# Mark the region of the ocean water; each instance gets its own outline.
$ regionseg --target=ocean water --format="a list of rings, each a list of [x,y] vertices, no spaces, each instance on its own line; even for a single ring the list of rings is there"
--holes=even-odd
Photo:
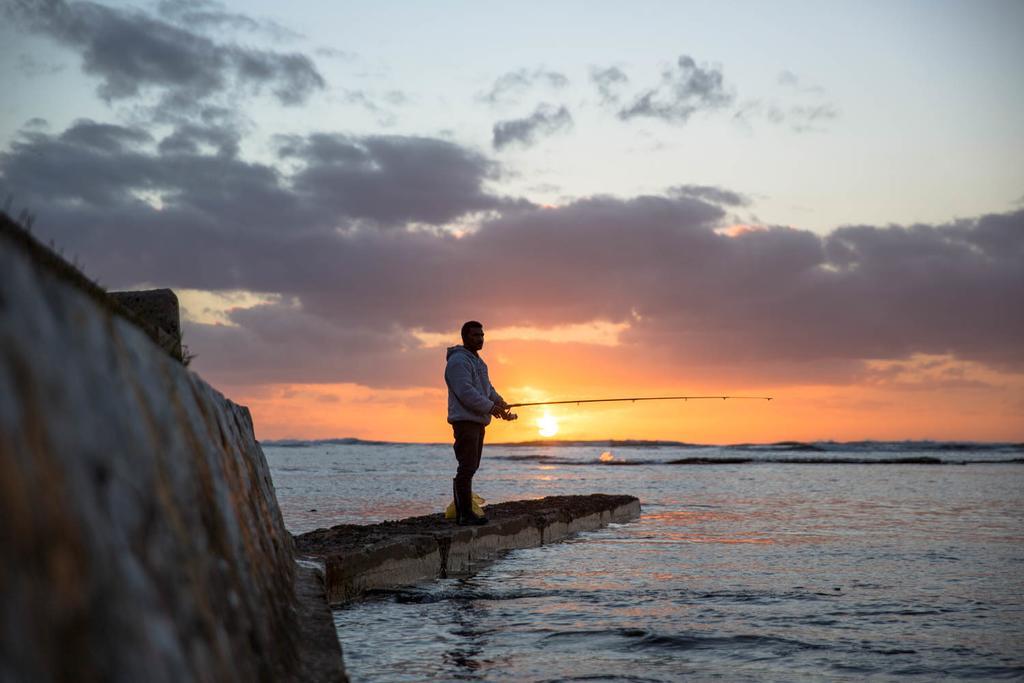
[[[640,497],[643,513],[638,521],[583,534],[565,543],[511,552],[470,578],[441,580],[398,591],[376,593],[333,612],[353,681],[485,680],[494,681],[858,680],[863,679],[1024,679],[1024,446],[917,442],[711,447],[680,445],[599,444],[487,446],[474,490],[491,502],[559,494],[624,493]],[[263,445],[286,522],[293,534],[339,523],[369,523],[440,511],[448,502],[455,463],[450,444],[420,445],[296,442]]]

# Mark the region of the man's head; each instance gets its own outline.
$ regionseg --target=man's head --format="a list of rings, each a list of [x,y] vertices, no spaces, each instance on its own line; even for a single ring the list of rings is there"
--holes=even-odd
[[[464,346],[468,349],[475,352],[483,348],[484,338],[483,326],[480,322],[472,320],[464,323],[461,329],[461,335]]]

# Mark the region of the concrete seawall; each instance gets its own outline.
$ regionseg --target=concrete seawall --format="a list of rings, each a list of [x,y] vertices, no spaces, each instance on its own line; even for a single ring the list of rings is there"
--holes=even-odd
[[[324,568],[328,599],[333,604],[345,603],[369,590],[396,588],[441,577],[450,577],[468,574],[508,550],[534,547],[562,540],[575,533],[597,529],[613,522],[624,522],[640,517],[639,499],[631,496],[595,494],[587,496],[555,496],[537,500],[517,501],[487,506],[485,510],[490,521],[487,525],[459,527],[439,514],[365,526],[343,525],[313,531],[296,537],[297,550],[310,565]]]
[[[263,452],[255,439],[249,411],[224,397],[159,345],[159,339],[96,286],[0,213],[0,681],[122,680],[127,681],[343,681],[346,674],[319,572],[296,563],[293,540],[285,528]]]

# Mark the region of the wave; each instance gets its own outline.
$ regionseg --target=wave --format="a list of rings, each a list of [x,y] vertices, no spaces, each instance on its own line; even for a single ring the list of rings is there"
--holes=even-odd
[[[707,448],[707,445],[671,440],[642,440],[638,439],[616,440],[552,440],[532,440],[516,442],[502,442],[492,444],[496,446],[516,448],[523,447],[592,447],[645,448]]]
[[[701,464],[745,464],[768,463],[791,464],[861,464],[884,465],[914,464],[925,465],[991,463],[991,459],[966,460],[950,461],[931,456],[905,456],[907,457],[884,458],[826,457],[786,457],[752,458],[727,457],[719,458],[685,458],[668,461],[664,464],[678,465]],[[1011,462],[1020,461],[1024,459],[1011,459],[997,462]]]
[[[739,450],[774,451],[809,451],[822,452],[828,449],[815,443],[802,442],[798,441],[781,441],[767,444],[738,444],[730,446],[727,448]]]
[[[766,649],[775,654],[790,654],[797,651],[823,649],[824,645],[788,638],[748,634],[727,636],[686,634],[668,634],[640,628],[615,628],[595,630],[558,631],[544,637],[544,642],[552,644],[585,644],[594,648],[593,641],[601,642],[603,647],[627,651],[642,650],[739,650]]]
[[[560,594],[556,591],[550,591],[521,589],[499,590],[464,586],[446,587],[429,586],[431,587],[416,587],[401,589],[380,589],[369,591],[365,594],[364,599],[389,599],[400,604],[430,604],[448,601],[504,601],[553,596]]]

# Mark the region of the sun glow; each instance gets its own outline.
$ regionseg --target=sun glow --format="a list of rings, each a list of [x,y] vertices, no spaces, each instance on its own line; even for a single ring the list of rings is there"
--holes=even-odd
[[[548,413],[545,413],[543,417],[537,419],[539,435],[543,437],[548,438],[555,436],[558,432],[559,428],[557,419]]]

